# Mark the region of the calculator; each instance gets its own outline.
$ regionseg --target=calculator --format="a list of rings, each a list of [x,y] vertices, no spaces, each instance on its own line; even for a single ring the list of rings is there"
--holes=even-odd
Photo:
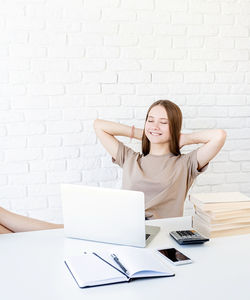
[[[172,231],[169,233],[171,237],[173,237],[178,243],[182,245],[191,244],[201,244],[207,241],[209,241],[209,239],[203,236],[196,231],[194,230],[181,230],[179,231]]]

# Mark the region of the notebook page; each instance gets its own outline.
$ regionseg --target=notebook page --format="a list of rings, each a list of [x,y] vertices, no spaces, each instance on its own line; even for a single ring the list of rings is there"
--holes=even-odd
[[[68,257],[65,261],[72,274],[80,287],[84,287],[88,286],[105,284],[107,283],[116,282],[127,281],[127,277],[104,262],[98,257],[91,253],[87,253],[80,256],[74,256]]]
[[[100,250],[93,252],[93,253],[99,257],[107,263],[109,264],[122,273],[124,273],[124,271],[121,267],[121,266],[117,264],[114,260],[111,255],[114,252],[110,252],[106,250]],[[128,278],[128,275],[127,276]]]
[[[163,261],[159,255],[156,250],[147,249],[129,248],[124,249],[115,249],[113,253],[115,253],[119,259],[121,263],[125,266],[129,273],[130,277],[134,278],[139,277],[164,276],[169,275],[169,276],[174,275],[173,271],[169,267],[167,262]]]

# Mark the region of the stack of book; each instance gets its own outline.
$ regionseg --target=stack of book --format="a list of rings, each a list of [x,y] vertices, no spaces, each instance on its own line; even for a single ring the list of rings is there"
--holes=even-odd
[[[227,193],[195,193],[189,195],[189,200],[193,203],[195,211],[192,220],[193,224],[193,228],[203,235],[209,238],[233,235],[250,233],[250,198],[239,192],[229,192]]]

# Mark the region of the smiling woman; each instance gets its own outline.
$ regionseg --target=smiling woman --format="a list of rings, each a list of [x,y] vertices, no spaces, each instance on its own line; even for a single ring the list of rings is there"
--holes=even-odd
[[[221,149],[225,141],[226,135],[225,131],[220,129],[208,130],[186,134],[181,134],[182,118],[182,114],[180,108],[175,104],[168,100],[159,100],[152,104],[149,109],[146,116],[144,129],[136,128],[121,124],[103,120],[95,120],[94,127],[97,135],[103,145],[113,158],[113,162],[123,168],[123,174],[122,189],[135,190],[144,192],[145,198],[145,206],[146,210],[145,214],[147,218],[161,218],[183,216],[183,211],[184,201],[188,191],[197,176],[205,170],[209,162]],[[34,219],[16,214],[0,207],[0,233],[6,233],[26,231],[63,228],[63,224],[55,224]],[[133,150],[117,140],[115,136],[125,136],[142,140],[142,154]],[[187,154],[181,154],[180,149],[185,145],[203,143],[203,145],[195,150]]]
[[[220,150],[224,144],[226,137],[225,131],[220,129],[208,130],[186,134],[181,134],[182,118],[182,114],[180,108],[174,103],[168,100],[159,100],[152,104],[149,109],[146,116],[144,129],[135,128],[118,123],[97,119],[94,123],[94,127],[97,135],[104,147],[111,155],[114,163],[123,168],[122,189],[136,190],[144,192],[145,198],[146,217],[150,219],[182,216],[185,198],[189,189],[198,175],[205,171],[209,162]],[[133,137],[142,141],[142,154],[134,151],[119,141],[115,136],[122,136]],[[180,154],[180,149],[185,145],[196,144],[204,144],[190,153],[184,154]]]
[[[146,155],[151,152],[157,153],[161,154],[161,152],[170,152],[176,155],[180,155],[179,141],[182,124],[182,114],[180,109],[177,105],[170,101],[164,100],[159,100],[151,105],[146,116],[145,127],[142,138],[142,153]]]

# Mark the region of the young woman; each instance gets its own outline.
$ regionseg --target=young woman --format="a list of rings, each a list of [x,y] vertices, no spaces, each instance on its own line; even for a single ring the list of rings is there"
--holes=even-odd
[[[225,131],[220,129],[208,130],[186,134],[181,134],[182,118],[182,114],[180,108],[175,104],[168,100],[159,100],[152,104],[147,112],[144,129],[140,129],[108,121],[97,119],[94,123],[95,131],[102,144],[112,157],[114,163],[123,168],[123,173],[122,188],[125,189],[142,191],[145,195],[145,200],[146,218],[152,219],[156,218],[175,217],[183,215],[184,202],[188,191],[195,179],[199,174],[205,171],[210,160],[214,158],[224,144],[226,137]],[[116,139],[116,136],[124,136],[137,139],[142,141],[142,154],[136,152],[131,149]],[[180,150],[183,146],[192,144],[203,144],[202,146],[187,154],[181,154]]]
[[[123,181],[122,188],[126,189],[143,191],[145,195],[146,209],[146,214],[147,218],[158,218],[182,216],[184,201],[188,191],[196,176],[205,170],[208,163],[220,150],[225,142],[226,134],[224,130],[209,130],[187,134],[181,134],[182,119],[182,115],[179,107],[172,102],[167,100],[160,100],[151,105],[147,113],[144,130],[112,122],[97,119],[94,123],[95,130],[98,137],[106,149],[113,156],[113,161],[123,168]],[[0,207],[0,233],[9,233],[14,232],[38,230],[62,228],[64,225],[50,223],[30,218],[13,213]],[[135,152],[118,141],[114,136],[125,136],[142,140],[142,154]],[[200,144],[201,142],[205,145],[187,154],[180,154],[180,148],[189,144]]]

